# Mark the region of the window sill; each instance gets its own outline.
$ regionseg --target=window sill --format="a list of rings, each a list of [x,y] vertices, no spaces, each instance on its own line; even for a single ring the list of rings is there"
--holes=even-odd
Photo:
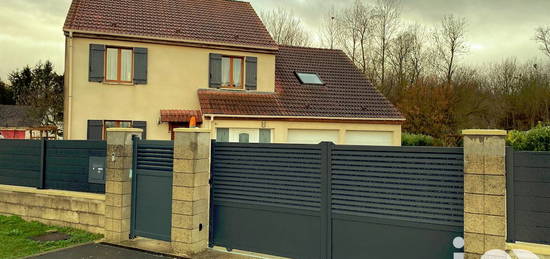
[[[244,91],[247,89],[242,88],[226,87],[220,87],[219,89],[223,90],[227,90],[240,91]]]
[[[119,85],[132,86],[136,85],[132,82],[127,82],[129,83],[121,82],[115,82],[103,81],[102,84],[109,85]]]

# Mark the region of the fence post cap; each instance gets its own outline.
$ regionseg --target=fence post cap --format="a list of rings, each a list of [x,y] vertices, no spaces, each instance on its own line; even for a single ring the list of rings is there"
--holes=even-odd
[[[468,130],[463,130],[462,133],[464,135],[468,135],[487,136],[505,136],[507,135],[507,131],[506,130],[490,129],[466,129]]]
[[[172,130],[176,133],[182,133],[180,132],[187,133],[210,133],[211,131],[210,129],[202,128],[176,128]]]
[[[142,133],[143,131],[143,129],[135,128],[107,128],[106,131],[109,132],[125,132]]]

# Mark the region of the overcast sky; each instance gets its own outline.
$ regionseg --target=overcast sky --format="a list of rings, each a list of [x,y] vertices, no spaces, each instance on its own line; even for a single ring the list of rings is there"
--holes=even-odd
[[[471,46],[471,51],[464,63],[479,64],[501,60],[507,57],[516,56],[520,61],[542,56],[533,40],[535,27],[542,25],[550,25],[550,0],[402,0],[403,5],[402,18],[405,22],[416,22],[429,27],[434,26],[446,14],[452,13],[468,20],[468,40]],[[51,60],[59,72],[63,72],[64,46],[62,27],[71,0],[0,0],[0,78],[6,80],[8,73],[27,64],[34,65],[39,61]],[[353,0],[250,0],[257,12],[280,7],[292,10],[294,14],[302,19],[307,30],[314,34],[318,33],[322,14],[333,6],[337,8],[353,4]]]

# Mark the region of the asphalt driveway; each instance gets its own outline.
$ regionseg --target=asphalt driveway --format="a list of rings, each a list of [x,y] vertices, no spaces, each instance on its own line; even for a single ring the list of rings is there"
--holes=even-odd
[[[68,259],[152,259],[175,258],[179,258],[177,257],[168,256],[135,250],[121,247],[98,243],[92,243],[83,245],[42,254],[37,256],[28,257],[34,259],[61,259],[59,258]],[[255,259],[252,257],[227,253],[211,250],[209,249],[203,253],[193,256],[193,259]]]
[[[62,258],[67,259],[126,259],[124,258],[133,259],[151,259],[174,258],[145,252],[108,245],[97,243],[93,243],[52,252],[36,256],[29,258],[44,259],[58,259]]]

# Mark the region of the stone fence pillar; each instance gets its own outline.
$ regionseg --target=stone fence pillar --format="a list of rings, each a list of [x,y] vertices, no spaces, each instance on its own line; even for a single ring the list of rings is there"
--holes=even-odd
[[[172,227],[171,231],[172,245],[174,252],[189,256],[207,249],[208,245],[209,221],[209,196],[210,188],[209,184],[210,172],[210,149],[211,143],[210,130],[206,129],[186,128],[174,129],[175,140],[174,145],[173,199],[172,204]]]
[[[142,129],[128,128],[109,128],[106,135],[107,143],[107,163],[105,187],[106,188],[105,197],[105,241],[109,242],[116,243],[129,239],[131,214],[131,191],[132,184],[130,176],[133,163],[133,136],[137,136],[141,138],[142,133]]]
[[[505,141],[506,131],[500,130],[463,130],[464,140],[464,220],[465,258],[479,259],[486,251],[494,249],[505,250],[506,222],[505,213],[506,209],[505,188]]]

